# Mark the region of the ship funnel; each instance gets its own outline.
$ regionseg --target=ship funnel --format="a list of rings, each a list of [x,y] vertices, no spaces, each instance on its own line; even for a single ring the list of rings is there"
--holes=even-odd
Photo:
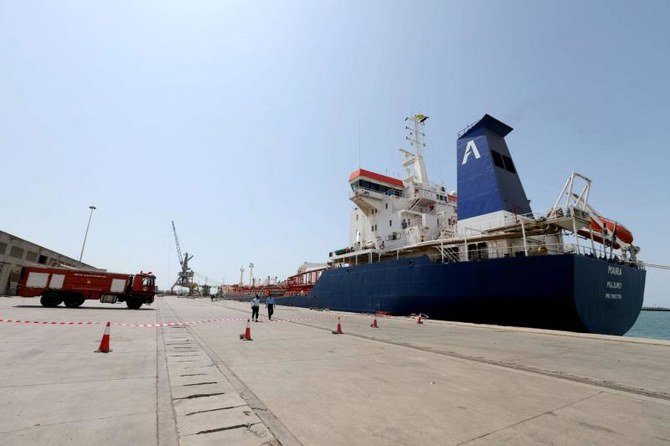
[[[514,129],[487,114],[477,122],[463,131],[459,136],[457,142],[457,152],[458,216],[459,222],[468,219],[498,212],[518,214],[531,213],[530,203],[527,197],[504,138]]]

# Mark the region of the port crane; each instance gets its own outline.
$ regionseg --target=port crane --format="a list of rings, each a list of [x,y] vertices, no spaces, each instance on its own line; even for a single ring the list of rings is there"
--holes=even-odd
[[[174,287],[181,287],[189,289],[189,296],[201,294],[199,292],[199,286],[193,281],[194,271],[189,267],[188,263],[193,257],[193,255],[189,255],[187,252],[182,255],[181,249],[174,221],[172,221],[172,227],[177,251],[180,267],[181,269],[175,282],[171,288],[171,292],[174,292]]]

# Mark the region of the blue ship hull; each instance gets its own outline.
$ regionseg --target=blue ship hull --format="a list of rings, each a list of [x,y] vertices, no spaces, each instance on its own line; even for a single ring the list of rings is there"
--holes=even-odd
[[[616,335],[624,335],[636,321],[642,306],[646,272],[634,266],[619,264],[581,255],[557,255],[505,258],[449,264],[435,263],[425,256],[350,267],[335,268],[325,271],[309,295],[278,297],[277,303],[283,305],[368,313],[382,311],[397,315],[424,313],[435,319],[543,328]]]

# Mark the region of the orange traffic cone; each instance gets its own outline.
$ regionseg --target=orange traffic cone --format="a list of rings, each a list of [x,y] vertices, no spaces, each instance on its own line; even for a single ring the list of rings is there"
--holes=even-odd
[[[423,324],[422,318],[422,314],[420,313],[417,318],[417,319],[416,323],[419,324]]]
[[[338,317],[338,320],[337,329],[332,331],[332,334],[343,334],[341,323],[340,321],[340,317]]]
[[[371,325],[372,328],[379,328],[378,325],[377,319],[376,316],[375,317],[372,324]]]
[[[99,349],[94,352],[107,353],[108,353],[112,351],[110,348],[110,322],[107,322],[104,333],[99,346]]]
[[[245,332],[242,334],[240,334],[240,338],[241,340],[252,341],[251,334],[250,321],[248,318]]]

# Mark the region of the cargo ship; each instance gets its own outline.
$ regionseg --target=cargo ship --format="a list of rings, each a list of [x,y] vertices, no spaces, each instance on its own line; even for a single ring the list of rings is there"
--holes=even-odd
[[[350,176],[351,200],[355,206],[350,216],[350,245],[330,252],[327,264],[304,264],[297,273],[283,281],[241,283],[225,287],[228,297],[242,299],[258,294],[275,296],[277,304],[323,309],[396,315],[424,314],[436,319],[619,335],[625,334],[636,321],[642,306],[646,273],[630,229],[596,211],[589,201],[592,180],[578,173],[571,173],[553,206],[545,212],[533,213],[505,137],[514,129],[488,114],[458,133],[456,143],[457,191],[447,191],[444,185],[430,183],[424,161],[426,115],[416,114],[405,119],[411,150],[401,149],[406,178],[400,179],[358,168]]]

